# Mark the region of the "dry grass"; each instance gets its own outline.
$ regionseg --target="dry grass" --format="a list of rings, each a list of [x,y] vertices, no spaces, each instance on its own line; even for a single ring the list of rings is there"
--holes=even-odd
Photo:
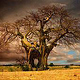
[[[30,71],[28,72],[29,71],[25,72],[0,72],[0,80],[80,80],[80,69],[68,69],[66,70],[58,70],[44,71]]]

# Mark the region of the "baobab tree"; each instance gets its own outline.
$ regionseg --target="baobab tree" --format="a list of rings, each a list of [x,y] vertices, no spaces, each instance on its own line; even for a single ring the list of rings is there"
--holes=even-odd
[[[48,6],[45,6],[41,8],[40,8],[37,10],[35,10],[31,12],[24,18],[15,22],[13,25],[9,25],[11,26],[11,29],[7,30],[8,28],[8,27],[7,25],[7,29],[5,29],[7,32],[8,33],[12,36],[17,37],[17,35],[21,37],[20,39],[24,38],[23,37],[23,35],[19,32],[21,31],[24,35],[25,33],[25,37],[27,35],[26,39],[28,39],[32,42],[36,41],[38,46],[39,46],[37,50],[38,50],[41,56],[40,57],[40,62],[39,60],[40,66],[41,67],[39,68],[44,69],[45,66],[47,69],[47,60],[49,55],[53,48],[57,46],[59,44],[64,44],[70,46],[68,45],[73,45],[73,43],[79,43],[80,37],[80,27],[79,20],[71,17],[68,11],[63,7],[59,6],[59,7],[52,5]],[[17,32],[18,30],[18,34]],[[32,53],[31,55],[33,55]],[[13,26],[15,27],[12,27]]]
[[[37,36],[35,37],[39,39],[38,40],[39,44],[38,44],[40,48],[38,49],[40,49],[41,59],[41,64],[42,70],[45,66],[47,69],[47,60],[50,53],[53,48],[57,46],[57,44],[62,44],[69,45],[67,46],[74,44],[72,43],[76,43],[79,42],[80,38],[80,33],[79,35],[80,29],[79,20],[71,17],[69,13],[64,7],[60,7],[59,5],[59,7],[52,5],[54,6],[45,6],[41,8],[40,8],[36,11],[31,12],[28,16],[25,17],[23,21],[28,21],[26,20],[30,21],[31,24],[34,24],[30,26],[33,28],[33,34]]]

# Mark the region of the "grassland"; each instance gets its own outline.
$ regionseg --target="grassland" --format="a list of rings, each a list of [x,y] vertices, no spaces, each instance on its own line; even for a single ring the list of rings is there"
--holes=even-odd
[[[64,70],[67,69],[80,69],[80,66],[68,66],[70,67],[62,66],[54,66],[50,67],[49,65],[49,69],[51,70],[55,70],[58,69],[59,70],[63,70],[64,68]],[[65,68],[65,67],[66,67],[67,68]]]
[[[0,72],[9,72],[18,71],[22,71],[21,67],[19,66],[0,66]]]
[[[49,65],[49,69],[44,71],[22,71],[22,68],[19,66],[0,66],[0,80],[80,80],[80,66],[69,66],[69,68],[65,68],[65,66],[54,66],[50,67]]]
[[[23,71],[22,67],[20,66],[0,66],[0,72],[12,72],[19,71]],[[65,66],[51,66],[53,67],[49,66],[49,70],[59,70],[72,69],[80,69],[80,66],[69,66],[69,68],[65,68]],[[26,68],[26,66],[24,70],[25,72]],[[35,67],[34,70],[36,70]]]
[[[26,71],[22,72],[24,71],[12,72],[0,72],[0,80],[80,80],[80,69],[68,69],[60,70],[54,69],[56,70],[52,70],[40,71]]]

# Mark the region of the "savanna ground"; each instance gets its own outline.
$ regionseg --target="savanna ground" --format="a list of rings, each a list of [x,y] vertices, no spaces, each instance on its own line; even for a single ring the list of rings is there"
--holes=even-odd
[[[3,72],[0,72],[0,80],[80,80],[80,66],[70,66],[70,68],[64,68],[64,66],[56,66],[50,67],[50,69],[49,70],[41,71],[20,71],[20,68],[18,67],[19,68],[18,71],[16,71],[12,70],[13,65],[12,67],[11,65],[10,69],[8,65],[6,69],[5,66],[2,68],[5,69]],[[12,72],[7,71],[7,68],[9,71],[9,68]],[[18,69],[16,68],[15,68],[16,70]]]

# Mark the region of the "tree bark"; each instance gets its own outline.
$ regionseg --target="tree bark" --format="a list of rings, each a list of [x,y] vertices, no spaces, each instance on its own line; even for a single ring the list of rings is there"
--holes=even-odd
[[[48,64],[47,59],[48,61],[48,56],[45,56],[45,69],[48,69]]]
[[[45,49],[44,45],[40,45],[40,50],[41,58],[41,62],[40,69],[43,70],[44,70],[44,66],[45,62],[44,57]]]

